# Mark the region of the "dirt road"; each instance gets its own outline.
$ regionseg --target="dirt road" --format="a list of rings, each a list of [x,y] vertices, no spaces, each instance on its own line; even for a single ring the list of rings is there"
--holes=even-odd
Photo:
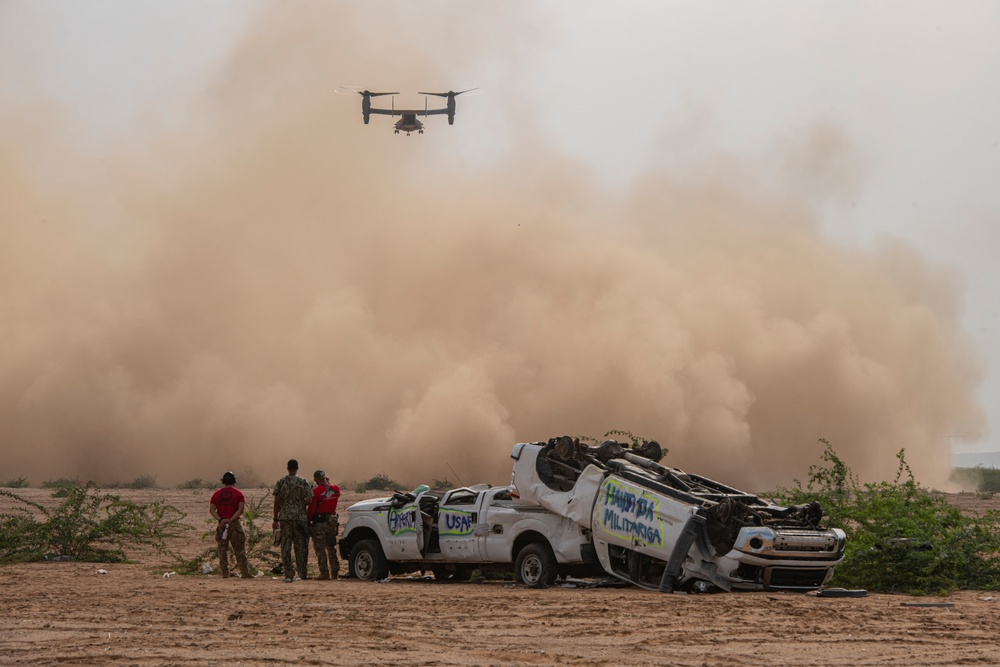
[[[138,564],[39,563],[0,567],[0,665],[176,665],[292,663],[343,665],[723,665],[908,665],[1000,664],[1000,594],[965,591],[941,599],[878,595],[862,599],[829,599],[797,594],[769,593],[701,595],[665,595],[634,589],[603,588],[530,590],[508,583],[439,583],[414,578],[369,584],[349,580],[284,583],[268,575],[249,580],[221,579],[216,576],[163,576],[170,563],[151,553]],[[156,496],[192,512],[189,522],[199,523],[208,492],[158,491]],[[197,554],[205,545],[194,531],[185,551]],[[902,603],[952,603],[953,607],[909,607]]]

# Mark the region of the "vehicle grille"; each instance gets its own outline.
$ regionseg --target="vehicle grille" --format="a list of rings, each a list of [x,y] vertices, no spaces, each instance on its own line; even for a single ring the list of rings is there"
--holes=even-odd
[[[776,533],[773,541],[772,550],[780,552],[836,552],[838,545],[838,540],[834,535],[803,531],[793,531],[783,530]]]

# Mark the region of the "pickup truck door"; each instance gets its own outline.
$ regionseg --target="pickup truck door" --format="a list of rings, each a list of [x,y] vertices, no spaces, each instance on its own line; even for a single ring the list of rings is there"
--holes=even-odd
[[[385,554],[389,560],[417,560],[421,558],[421,554],[424,544],[424,530],[418,503],[414,501],[398,508],[392,508],[385,512],[386,528],[386,540],[384,546]]]
[[[440,550],[442,559],[448,562],[482,562],[479,545],[481,529],[477,532],[485,492],[464,488],[459,488],[448,492],[442,499],[438,511],[438,525]]]

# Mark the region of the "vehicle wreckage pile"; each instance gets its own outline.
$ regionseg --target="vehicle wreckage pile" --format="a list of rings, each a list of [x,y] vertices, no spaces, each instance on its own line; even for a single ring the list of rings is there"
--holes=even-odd
[[[592,529],[596,553],[603,570],[642,587],[668,592],[680,588],[695,590],[770,589],[812,590],[824,584],[844,555],[845,537],[841,530],[821,528],[822,510],[818,503],[787,507],[776,506],[755,496],[704,477],[658,464],[663,452],[654,440],[631,449],[611,439],[594,448],[564,435],[544,443],[515,446],[514,483],[523,499],[572,518]]]
[[[354,577],[379,580],[391,573],[432,570],[438,578],[468,579],[474,569],[514,571],[518,581],[530,585],[550,584],[560,575],[608,574],[642,587],[658,591],[765,590],[814,590],[827,581],[844,555],[844,531],[821,527],[822,509],[817,502],[786,508],[704,477],[661,465],[662,448],[653,440],[631,448],[611,439],[593,447],[565,435],[545,442],[519,443],[513,449],[512,486],[496,488],[483,484],[436,493],[424,486],[389,498],[366,501],[350,507],[340,547]]]

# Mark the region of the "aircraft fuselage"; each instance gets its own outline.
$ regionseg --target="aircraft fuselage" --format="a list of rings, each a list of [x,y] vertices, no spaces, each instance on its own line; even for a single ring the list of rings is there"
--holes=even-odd
[[[395,133],[404,132],[408,135],[415,131],[421,134],[423,133],[423,122],[418,120],[416,117],[416,113],[403,113],[401,119],[395,123]]]

